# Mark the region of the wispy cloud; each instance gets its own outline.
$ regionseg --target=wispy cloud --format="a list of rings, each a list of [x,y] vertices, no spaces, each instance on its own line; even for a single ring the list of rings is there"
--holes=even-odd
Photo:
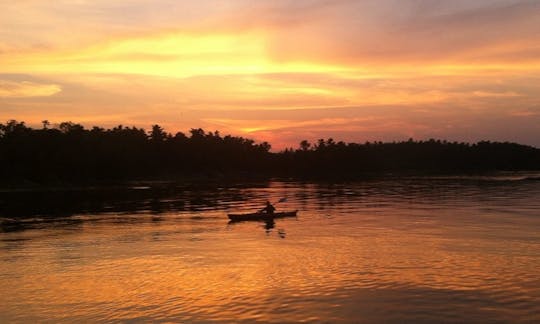
[[[17,82],[12,81],[0,80],[0,98],[15,98],[38,97],[46,97],[54,95],[62,91],[61,86],[54,84],[41,84],[27,81]]]
[[[295,136],[313,138],[336,134],[351,139],[373,138],[394,139],[411,135],[449,137],[490,135],[517,133],[539,146],[540,130],[530,127],[526,133],[518,125],[526,115],[534,119],[540,105],[540,2],[532,0],[423,1],[413,0],[279,0],[268,2],[244,0],[155,1],[133,0],[55,1],[25,0],[3,2],[0,18],[0,119],[21,118],[36,122],[46,118],[68,119],[108,125],[131,122],[143,127],[156,122],[177,130],[200,126],[219,127],[264,139],[296,142]],[[513,120],[507,124],[496,122],[505,118]]]

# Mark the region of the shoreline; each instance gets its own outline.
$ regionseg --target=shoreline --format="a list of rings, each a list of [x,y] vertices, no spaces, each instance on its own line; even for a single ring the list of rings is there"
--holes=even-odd
[[[259,174],[212,174],[214,175],[204,174],[163,177],[154,177],[123,180],[101,180],[37,182],[25,179],[18,181],[10,181],[6,183],[0,183],[0,193],[11,192],[68,191],[105,190],[134,190],[161,189],[170,187],[187,189],[194,188],[207,187],[211,185],[219,186],[251,186],[257,184],[272,182],[291,182],[336,183],[366,181],[397,180],[487,180],[521,180],[540,181],[540,170],[495,170],[493,171],[463,172],[429,172],[425,171],[419,172],[380,172],[362,173],[350,175],[288,176],[275,176]]]

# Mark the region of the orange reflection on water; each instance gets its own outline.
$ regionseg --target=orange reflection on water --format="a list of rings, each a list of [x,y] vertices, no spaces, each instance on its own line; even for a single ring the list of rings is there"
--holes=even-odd
[[[67,228],[50,228],[2,234],[0,284],[8,294],[0,294],[1,321],[60,320],[71,321],[243,321],[286,322],[313,321],[334,322],[420,320],[487,320],[538,319],[540,295],[536,269],[540,264],[538,231],[540,220],[523,214],[510,218],[502,212],[503,206],[492,206],[488,211],[465,202],[454,204],[450,196],[438,201],[427,199],[397,200],[369,199],[310,192],[314,187],[294,188],[304,199],[283,204],[280,208],[301,208],[298,218],[276,220],[273,228],[262,223],[250,222],[228,225],[224,212],[214,211],[180,214],[163,214],[158,222],[150,215],[138,215],[135,222],[116,223],[103,218]],[[280,188],[254,189],[265,195],[281,195]]]

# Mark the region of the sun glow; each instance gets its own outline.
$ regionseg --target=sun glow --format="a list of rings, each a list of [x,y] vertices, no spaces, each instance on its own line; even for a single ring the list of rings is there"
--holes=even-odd
[[[288,129],[304,136],[318,137],[311,120],[344,120],[343,129],[360,134],[365,130],[354,118],[398,119],[393,125],[412,125],[426,137],[450,137],[447,115],[456,116],[451,125],[466,125],[475,139],[496,138],[493,134],[507,135],[508,131],[492,130],[494,124],[489,118],[514,118],[516,132],[529,139],[540,138],[538,127],[532,126],[540,114],[540,59],[537,38],[538,17],[537,4],[521,2],[509,7],[446,3],[440,2],[441,12],[419,12],[408,2],[397,4],[345,1],[339,4],[314,2],[309,6],[282,1],[249,5],[234,1],[221,6],[205,0],[194,3],[172,2],[117,1],[115,7],[101,1],[44,3],[40,1],[8,4],[0,14],[0,119],[25,118],[29,124],[52,118],[110,125],[129,121],[145,127],[154,123],[166,124],[183,131],[192,127],[218,127],[220,119],[232,120],[224,125],[229,132],[259,134]],[[407,139],[411,132],[381,122],[376,136]],[[493,18],[495,13],[504,15],[508,21]],[[286,113],[297,114],[291,119],[279,115]],[[289,121],[276,129],[279,120]],[[254,115],[245,119],[243,111]],[[532,125],[524,132],[523,123]]]
[[[168,32],[160,34],[116,39],[75,50],[55,50],[48,49],[33,51],[19,55],[3,57],[6,63],[3,72],[20,73],[30,70],[41,73],[52,74],[91,73],[122,74],[136,74],[165,77],[182,78],[204,75],[233,75],[283,73],[319,73],[346,70],[346,67],[310,62],[273,62],[266,52],[265,35],[260,33],[232,34],[191,34],[179,32]]]

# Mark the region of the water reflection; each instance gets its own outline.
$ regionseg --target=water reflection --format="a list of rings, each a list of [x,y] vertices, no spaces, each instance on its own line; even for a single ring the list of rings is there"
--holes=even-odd
[[[251,196],[244,194],[243,186],[233,186],[225,188],[216,188],[203,184],[186,186],[175,184],[159,184],[153,186],[87,188],[49,190],[37,191],[10,191],[0,192],[0,231],[17,231],[36,227],[43,227],[49,224],[55,227],[64,225],[69,226],[76,222],[91,221],[97,215],[123,215],[127,217],[116,217],[114,221],[137,221],[136,215],[153,214],[152,221],[160,221],[163,214],[192,212],[191,213],[203,212],[207,210],[226,210],[242,204]],[[265,183],[253,185],[249,188],[257,188]],[[146,221],[145,217],[138,220]],[[85,215],[89,217],[80,217]]]
[[[272,219],[268,220],[266,220],[265,223],[264,227],[267,233],[269,233],[275,226],[275,221]]]
[[[387,179],[382,181],[347,183],[315,183],[273,182],[262,185],[193,189],[143,189],[115,195],[105,193],[71,194],[70,198],[81,197],[82,202],[72,202],[58,215],[45,212],[64,208],[44,198],[38,200],[46,208],[28,207],[24,212],[12,213],[18,203],[2,198],[0,245],[0,287],[10,294],[0,294],[0,322],[56,321],[243,322],[441,322],[540,322],[540,286],[537,269],[540,265],[540,182],[461,179]],[[289,198],[279,210],[300,210],[299,217],[262,222],[228,223],[227,213],[241,213],[256,210],[267,200],[276,201],[283,197]],[[8,232],[11,226],[20,227]]]

